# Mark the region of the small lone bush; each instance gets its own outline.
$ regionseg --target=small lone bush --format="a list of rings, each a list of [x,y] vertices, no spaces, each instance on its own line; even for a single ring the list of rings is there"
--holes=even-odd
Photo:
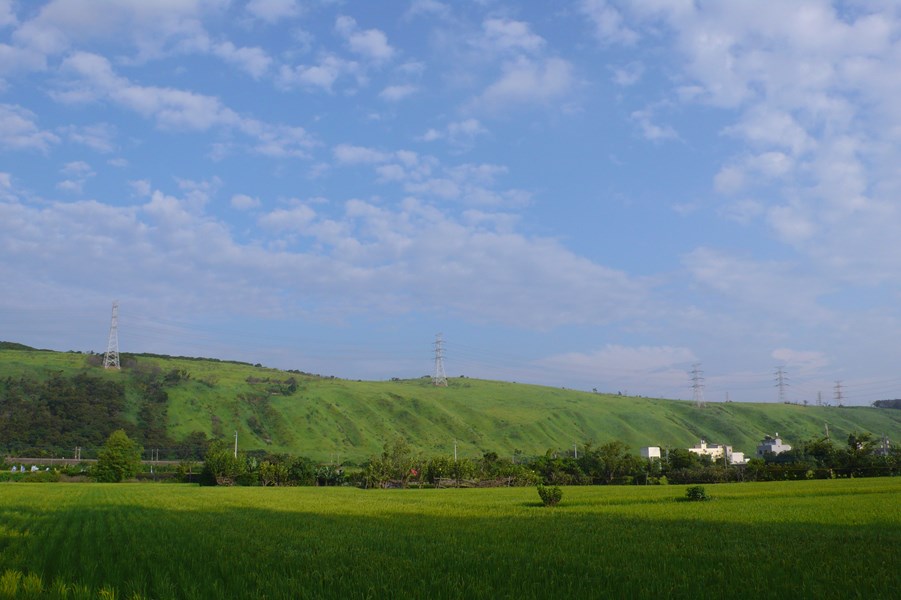
[[[545,507],[546,506],[555,506],[562,500],[562,490],[557,486],[550,487],[539,484],[537,487],[537,491]]]
[[[686,499],[689,501],[706,501],[711,499],[707,494],[703,486],[692,486],[687,488],[686,493]]]

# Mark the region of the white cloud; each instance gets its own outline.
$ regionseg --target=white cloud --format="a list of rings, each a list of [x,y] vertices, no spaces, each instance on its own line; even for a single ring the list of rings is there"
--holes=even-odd
[[[732,135],[740,136],[752,144],[767,147],[778,147],[789,151],[796,156],[813,147],[814,143],[803,127],[798,124],[797,120],[785,111],[776,110],[765,106],[757,106],[744,115],[740,122],[733,126],[726,128],[725,132]]]
[[[560,372],[566,379],[576,379],[584,381],[594,381],[598,388],[605,392],[620,391],[641,395],[672,394],[673,389],[687,387],[688,377],[686,372],[692,363],[698,361],[695,355],[689,348],[665,346],[644,346],[632,347],[610,344],[601,349],[587,353],[574,352],[551,356],[535,362],[538,366]]]
[[[0,0],[0,28],[17,25],[18,20],[13,10],[12,4],[12,0]]]
[[[376,63],[383,63],[392,59],[396,51],[388,43],[387,36],[381,31],[377,29],[360,30],[355,20],[351,17],[341,15],[336,20],[335,29],[345,40],[350,50]]]
[[[41,53],[29,48],[22,48],[2,43],[0,43],[0,74],[11,74],[23,71],[40,71],[46,69],[46,57]]]
[[[447,4],[434,0],[413,0],[405,14],[405,18],[410,19],[417,17],[422,17],[435,16],[441,18],[448,18],[452,16],[452,11]]]
[[[213,54],[234,65],[246,72],[256,79],[260,78],[267,73],[272,60],[265,51],[257,47],[236,47],[232,42],[224,42],[212,45],[211,50]]]
[[[128,182],[133,191],[133,193],[139,197],[151,197],[152,191],[151,184],[149,180],[134,180]]]
[[[333,154],[338,162],[346,164],[368,164],[385,162],[391,158],[391,154],[365,147],[348,144],[340,144],[333,149]]]
[[[820,305],[818,298],[831,290],[829,285],[819,280],[814,273],[807,272],[797,264],[775,261],[758,261],[753,259],[734,256],[711,248],[701,247],[683,256],[683,264],[697,284],[728,299],[733,311],[754,314],[756,321],[782,322],[787,319],[809,325],[830,322],[834,315]]]
[[[83,161],[73,161],[65,164],[60,173],[68,178],[57,183],[56,187],[60,190],[71,193],[81,193],[84,185],[90,177],[95,176],[95,173],[89,164]]]
[[[614,43],[630,45],[638,40],[638,34],[627,26],[620,12],[606,0],[582,0],[580,7],[581,11],[589,18],[594,27],[595,34],[602,43]]]
[[[719,194],[731,195],[741,191],[745,185],[745,171],[741,167],[735,166],[724,166],[716,175],[714,179],[714,188]]]
[[[359,80],[361,76],[361,71],[357,62],[345,60],[329,53],[320,57],[318,64],[310,65],[298,65],[294,67],[283,65],[279,72],[279,82],[282,86],[290,88],[298,86],[308,88],[319,88],[325,91],[331,92],[336,82],[341,78],[347,76],[353,76]]]
[[[299,205],[288,209],[276,209],[260,217],[259,221],[260,225],[268,229],[276,231],[283,231],[288,230],[296,232],[302,232],[308,229],[309,225],[316,219],[316,213],[313,209],[306,205]]]
[[[115,139],[117,132],[115,127],[107,123],[98,123],[98,124],[82,126],[67,126],[60,129],[60,132],[64,134],[69,141],[83,145],[102,153],[109,153],[115,150]]]
[[[179,89],[137,85],[125,78],[116,75],[107,59],[94,54],[79,52],[68,57],[63,63],[61,69],[74,77],[68,90],[54,94],[60,101],[83,102],[107,99],[156,122],[161,129],[176,131],[204,131],[214,128],[222,128],[240,132],[252,138],[250,149],[260,154],[275,157],[305,157],[315,142],[303,128],[269,123],[240,115],[223,104],[218,98]]]
[[[196,48],[195,40],[205,36],[201,21],[204,16],[222,11],[227,5],[227,0],[185,0],[158,2],[146,2],[142,0],[123,0],[105,4],[103,11],[97,11],[94,0],[53,0],[42,7],[35,17],[25,22],[14,32],[13,39],[16,44],[48,56],[61,54],[74,45],[91,41],[117,41],[131,43],[137,51],[136,60],[144,61],[187,49]]]
[[[647,287],[623,274],[576,255],[553,240],[493,229],[487,218],[476,227],[438,209],[409,199],[393,209],[357,200],[346,202],[343,215],[335,219],[320,217],[304,205],[270,212],[260,218],[260,226],[284,234],[286,246],[238,243],[225,224],[206,214],[191,196],[191,185],[184,184],[187,195],[178,198],[155,189],[147,201],[135,206],[108,206],[95,202],[49,203],[40,207],[0,202],[0,252],[4,257],[4,280],[12,289],[33,290],[34,281],[46,281],[61,297],[85,290],[110,290],[110,280],[133,297],[162,298],[157,308],[164,311],[167,298],[176,298],[181,310],[226,310],[254,316],[277,310],[281,314],[393,314],[433,307],[442,314],[541,329],[567,324],[606,323],[645,311]],[[309,237],[317,244],[297,243]],[[442,265],[436,278],[435,265]]]
[[[666,125],[662,126],[658,125],[653,122],[654,112],[651,108],[632,112],[630,116],[632,120],[638,124],[644,138],[653,141],[657,141],[673,139],[678,139],[678,133],[670,126]]]
[[[257,18],[271,24],[281,20],[295,18],[301,15],[302,10],[297,0],[250,0],[246,7],[247,11]]]
[[[232,207],[238,210],[248,210],[260,207],[260,199],[243,194],[236,194],[231,197],[230,203]]]
[[[399,101],[415,93],[419,90],[418,86],[410,84],[389,85],[380,92],[379,97],[386,101],[393,102]]]
[[[529,24],[525,22],[498,18],[492,18],[484,21],[482,25],[485,43],[492,49],[505,52],[524,52],[537,53],[543,49],[546,42],[542,37],[532,32]]]
[[[477,105],[496,111],[512,106],[534,104],[547,105],[557,101],[569,94],[574,85],[573,67],[569,62],[560,58],[550,58],[545,60],[535,61],[521,57],[518,59],[504,64],[501,77],[487,88],[476,101]]]
[[[59,137],[48,131],[41,130],[36,122],[36,115],[29,110],[17,105],[5,104],[0,104],[0,148],[4,148],[16,150],[36,150],[44,152],[48,151],[52,145],[59,143]]]
[[[91,100],[105,97],[148,118],[154,118],[160,127],[177,130],[189,129],[204,130],[217,125],[235,125],[239,120],[237,114],[225,107],[217,98],[178,89],[136,85],[114,73],[108,59],[95,54],[76,52],[63,61],[61,70],[77,77],[72,90],[56,94],[59,100]]]
[[[796,368],[799,375],[811,375],[822,371],[831,363],[824,353],[817,351],[800,351],[787,348],[778,348],[771,353],[772,358],[782,364],[787,366]]]
[[[640,62],[632,62],[620,67],[613,68],[613,80],[615,84],[624,87],[632,86],[640,80],[644,72],[644,65]]]
[[[423,141],[433,141],[445,139],[452,144],[460,146],[469,146],[474,142],[475,138],[481,135],[487,134],[488,130],[475,118],[470,118],[464,120],[449,123],[443,130],[429,129],[419,138]]]
[[[86,176],[94,173],[93,172],[89,164],[83,161],[73,161],[66,164],[61,171],[65,175]]]

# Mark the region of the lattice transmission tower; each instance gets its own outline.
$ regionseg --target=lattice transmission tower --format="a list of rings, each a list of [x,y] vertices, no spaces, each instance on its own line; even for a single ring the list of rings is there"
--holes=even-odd
[[[107,369],[113,368],[120,369],[120,362],[118,342],[118,302],[114,301],[112,307],[111,325],[110,327],[107,350],[104,356],[103,367]]]
[[[444,351],[442,334],[436,334],[436,339],[434,344],[435,350],[435,371],[432,379],[433,385],[445,387],[448,385],[444,366]]]
[[[843,382],[839,380],[835,381],[834,392],[834,398],[838,406],[843,406],[843,402],[845,397],[843,390]]]
[[[704,395],[703,393],[704,383],[703,371],[701,371],[701,363],[695,363],[692,367],[691,376],[693,395],[693,399],[696,407],[700,408],[704,406]]]
[[[777,366],[774,374],[775,380],[775,387],[777,387],[779,392],[779,401],[785,404],[786,398],[786,389],[788,386],[788,377],[783,366]]]

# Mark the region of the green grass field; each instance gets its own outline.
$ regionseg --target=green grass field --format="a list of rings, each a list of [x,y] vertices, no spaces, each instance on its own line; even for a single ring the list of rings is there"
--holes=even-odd
[[[551,509],[541,506],[534,488],[475,490],[364,490],[345,488],[209,488],[155,484],[0,484],[0,597],[119,598],[597,598],[609,597],[742,598],[895,598],[901,585],[901,478],[705,486],[713,502],[680,502],[685,486],[565,488],[562,505]]]
[[[852,432],[859,431],[901,440],[901,410],[742,403],[711,403],[699,410],[689,402],[599,394],[531,385],[451,377],[449,388],[433,388],[427,379],[396,381],[354,381],[313,377],[243,364],[173,358],[137,357],[142,367],[157,366],[163,373],[180,368],[190,373],[190,379],[168,387],[168,433],[177,441],[194,430],[229,439],[238,430],[241,448],[288,452],[323,461],[339,458],[359,463],[380,453],[385,443],[401,436],[423,455],[452,454],[455,439],[461,456],[476,457],[489,450],[508,457],[517,449],[528,455],[544,454],[547,449],[571,448],[574,443],[623,441],[635,451],[642,446],[688,447],[702,438],[751,454],[764,435],[778,432],[790,443],[823,435],[826,422],[834,439],[841,443]],[[72,375],[87,369],[91,374],[124,382],[131,403],[137,396],[133,375],[127,370],[118,372],[89,367],[84,354],[0,349],[0,379],[25,375],[43,378],[56,371]],[[283,380],[295,376],[299,385],[293,394],[274,393],[264,380]],[[132,404],[127,415],[134,420],[138,407]],[[263,399],[248,402],[250,396]]]

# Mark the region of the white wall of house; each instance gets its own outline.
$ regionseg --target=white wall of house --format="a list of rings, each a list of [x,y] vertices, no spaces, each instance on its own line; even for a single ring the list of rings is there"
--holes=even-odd
[[[644,447],[640,449],[640,455],[644,458],[650,459],[654,458],[659,459],[661,458],[661,451],[660,447]]]

